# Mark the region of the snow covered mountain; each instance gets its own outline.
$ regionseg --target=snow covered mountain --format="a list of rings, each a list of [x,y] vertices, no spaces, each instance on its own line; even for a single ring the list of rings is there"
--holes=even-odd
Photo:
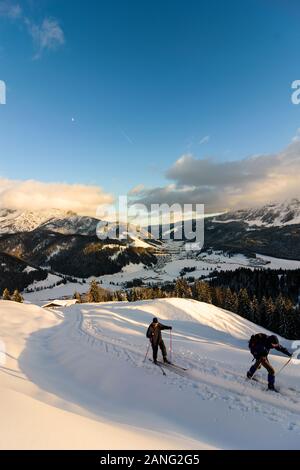
[[[7,288],[12,292],[16,289],[21,290],[30,285],[36,282],[40,282],[44,281],[47,277],[48,273],[37,267],[32,266],[20,259],[16,257],[0,252],[0,292],[2,293],[5,288]]]
[[[92,217],[84,216],[80,216],[73,212],[54,209],[50,211],[27,211],[21,212],[16,210],[4,209],[0,209],[0,235],[11,234],[40,230],[63,234],[64,235],[80,235],[87,236],[104,235],[104,239],[114,239],[116,236],[122,240],[126,240],[133,246],[147,248],[153,248],[153,242],[157,247],[157,244],[149,232],[142,228],[138,228],[131,224],[126,225],[123,223],[118,224],[118,230],[116,224],[111,223],[106,227],[106,222]],[[144,240],[149,240],[150,245]]]
[[[300,419],[299,365],[293,362],[278,375],[277,383],[281,391],[280,395],[267,392],[264,384],[245,381],[245,372],[252,362],[246,343],[250,335],[263,329],[232,313],[207,304],[189,300],[172,298],[131,303],[121,302],[75,305],[56,312],[31,305],[0,301],[0,322],[1,338],[6,347],[6,352],[0,352],[0,414],[0,449],[26,449],[41,448],[68,449],[72,448],[93,449],[299,449]],[[188,369],[184,371],[166,367],[164,376],[161,369],[144,359],[147,347],[145,332],[154,315],[164,323],[172,326],[172,361]],[[277,371],[286,361],[286,357],[271,354],[270,359]],[[262,380],[266,380],[266,371],[260,370],[256,375]],[[169,332],[163,332],[164,340],[169,348]],[[286,347],[291,347],[290,342],[280,339]]]
[[[292,260],[300,260],[300,200],[294,199],[287,202],[274,203],[261,207],[228,212],[223,214],[207,216],[204,220],[204,246],[202,251],[220,251],[231,254],[241,254],[254,257],[258,254],[273,257]],[[170,254],[176,251],[182,251],[182,242],[187,240],[184,235],[185,231],[183,226],[184,221],[174,223],[170,228],[160,225],[160,231],[164,234],[170,234],[171,241],[168,241],[165,245]],[[190,257],[198,257],[200,253],[195,251],[189,254]],[[195,221],[190,222],[195,232]]]
[[[94,235],[96,232],[96,227],[99,221],[98,219],[84,216],[79,216],[75,213],[70,211],[64,211],[56,209],[44,211],[21,211],[6,209],[0,209],[0,234],[27,232],[39,229],[37,228],[65,234],[69,234]]]
[[[279,203],[271,203],[261,207],[249,209],[243,209],[236,211],[231,211],[214,218],[214,222],[222,222],[226,223],[234,221],[244,222],[253,227],[275,227],[300,224],[300,200],[295,198],[291,200]]]

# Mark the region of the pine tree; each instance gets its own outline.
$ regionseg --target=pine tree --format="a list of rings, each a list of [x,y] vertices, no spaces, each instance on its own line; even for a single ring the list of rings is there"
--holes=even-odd
[[[294,312],[295,316],[295,337],[298,338],[300,337],[300,308],[298,305]]]
[[[245,288],[241,288],[239,292],[238,297],[238,313],[243,317],[247,319],[251,319],[251,312],[252,314],[251,308],[251,304],[249,296],[247,291]]]
[[[269,297],[266,301],[265,305],[266,323],[266,328],[272,331],[275,331],[276,329],[275,318],[275,307],[273,301],[271,297]]]
[[[138,288],[133,288],[129,291],[128,295],[128,299],[130,302],[134,302],[140,300],[140,296],[138,290]]]
[[[214,287],[216,288],[212,288],[211,294],[212,298],[212,304],[218,307],[223,308],[224,306],[224,297],[225,297],[223,288],[218,287]]]
[[[78,303],[82,303],[82,299],[80,294],[78,293],[80,292],[75,291],[73,296],[73,300],[74,299],[78,301]]]
[[[2,299],[5,300],[11,300],[11,295],[8,289],[6,288],[5,288],[2,295]]]
[[[286,335],[285,337],[289,339],[296,339],[298,338],[297,333],[297,313],[295,309],[291,300],[290,299],[286,299],[286,326],[287,324],[286,331]]]
[[[233,307],[232,312],[237,313],[238,311],[238,296],[236,292],[234,292],[233,295]]]
[[[286,322],[286,315],[285,302],[283,297],[281,294],[276,298],[275,305],[275,318],[274,331],[280,333],[280,335],[285,336],[287,327]]]
[[[209,284],[205,282],[201,281],[197,281],[194,283],[193,292],[193,298],[199,301],[211,304],[212,303],[211,288]]]
[[[99,288],[96,280],[92,280],[90,284],[90,286],[89,290],[87,294],[87,302],[92,303],[101,301],[101,298]]]
[[[266,328],[267,328],[267,300],[265,296],[263,296],[260,305],[260,313],[261,325]]]
[[[11,298],[12,301],[21,303],[23,302],[23,298],[18,290],[16,289],[13,294]]]
[[[184,279],[181,278],[177,279],[175,286],[174,293],[176,297],[185,298],[190,298],[192,297],[192,293],[191,289],[189,285],[185,279]]]
[[[227,288],[225,291],[224,304],[224,308],[229,311],[232,312],[234,312],[235,306],[235,299],[233,294],[230,288]]]
[[[288,299],[284,297],[280,294],[277,298],[275,303],[275,307],[277,323],[278,331],[283,337],[292,339],[295,334],[296,326],[296,319],[294,315],[294,310],[292,302]]]
[[[251,303],[252,319],[253,322],[258,325],[261,325],[261,322],[260,307],[256,296],[254,295]]]
[[[162,298],[164,297],[164,293],[161,288],[162,287],[158,287],[156,291],[156,298]]]

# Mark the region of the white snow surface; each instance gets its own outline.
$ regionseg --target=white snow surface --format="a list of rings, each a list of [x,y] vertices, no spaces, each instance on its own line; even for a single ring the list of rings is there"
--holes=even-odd
[[[23,271],[24,273],[28,273],[32,272],[37,271],[37,269],[32,267],[28,265],[27,267],[26,265],[26,269],[25,267]]]
[[[187,299],[161,299],[134,303],[120,302],[74,305],[59,312],[44,310],[37,306],[0,301],[0,331],[6,350],[6,362],[0,369],[0,448],[89,448],[104,449],[165,448],[280,449],[298,449],[300,440],[300,371],[297,362],[293,363],[280,374],[277,381],[282,394],[266,393],[265,385],[245,381],[244,376],[252,361],[246,343],[251,334],[263,330],[238,316],[214,306]],[[146,329],[153,316],[158,316],[162,322],[173,326],[172,344],[173,348],[172,361],[188,368],[186,372],[176,372],[166,368],[166,376],[145,357],[147,342],[145,336]],[[276,370],[285,363],[286,358],[277,354],[269,357]],[[169,348],[169,331],[162,333]],[[265,371],[259,371],[257,376],[266,379]],[[288,341],[280,339],[286,346],[290,346]]]

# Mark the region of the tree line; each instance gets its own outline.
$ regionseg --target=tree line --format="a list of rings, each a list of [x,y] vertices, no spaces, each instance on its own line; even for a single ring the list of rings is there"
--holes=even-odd
[[[300,269],[292,270],[257,269],[253,270],[245,268],[240,268],[234,271],[215,271],[209,274],[210,279],[209,281],[212,286],[217,287],[228,287],[235,292],[239,292],[241,288],[246,288],[250,297],[256,296],[260,302],[264,297],[271,297],[274,301],[280,294],[283,296],[289,298],[296,306],[299,302],[300,290]]]

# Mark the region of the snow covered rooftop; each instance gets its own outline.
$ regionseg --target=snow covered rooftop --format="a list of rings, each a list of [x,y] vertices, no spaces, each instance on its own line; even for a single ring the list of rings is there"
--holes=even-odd
[[[43,308],[58,307],[68,307],[77,303],[78,303],[78,300],[76,299],[67,299],[63,300],[53,300],[42,306]]]

